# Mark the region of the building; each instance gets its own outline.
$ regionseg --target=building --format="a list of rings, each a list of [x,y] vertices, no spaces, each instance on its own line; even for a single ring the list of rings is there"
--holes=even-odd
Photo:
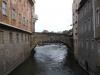
[[[81,0],[73,0],[72,10],[72,14],[73,24],[73,37],[74,49],[74,55],[75,59],[79,60],[78,59],[78,33],[77,35],[78,31],[78,16],[77,11],[79,3]]]
[[[80,4],[79,2],[78,15],[78,38],[79,46],[78,44],[79,54],[79,63],[84,69],[90,73],[90,75],[98,75],[97,72],[97,68],[95,58],[95,49],[96,51],[94,43],[95,42],[94,35],[94,24],[93,19],[94,21],[93,14],[93,0],[81,0]]]
[[[94,21],[93,19],[94,23],[94,27],[93,25],[94,29],[94,33],[95,43],[95,49],[96,53],[95,51],[96,56],[97,68],[98,70],[97,71],[98,75],[100,75],[100,0],[93,0],[93,12],[94,16],[93,14]]]
[[[17,66],[23,61],[30,55],[31,48],[30,43],[30,38],[31,38],[30,34],[35,31],[35,22],[37,19],[37,18],[34,11],[35,9],[34,10],[35,1],[33,0],[0,0],[0,75],[2,75],[7,74]]]

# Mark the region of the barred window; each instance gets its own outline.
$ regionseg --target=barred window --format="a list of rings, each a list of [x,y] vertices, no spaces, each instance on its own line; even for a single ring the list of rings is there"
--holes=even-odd
[[[2,13],[3,15],[7,15],[7,3],[3,1],[2,4]]]
[[[15,20],[15,9],[12,9],[12,19]]]
[[[21,24],[22,17],[20,13],[19,14],[19,21]]]

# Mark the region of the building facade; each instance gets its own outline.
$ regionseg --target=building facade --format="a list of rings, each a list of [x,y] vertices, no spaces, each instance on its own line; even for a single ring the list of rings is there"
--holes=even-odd
[[[78,33],[77,35],[78,31],[78,15],[77,11],[79,3],[81,0],[73,0],[72,11],[73,11],[72,14],[73,18],[72,16],[73,22],[73,38],[74,42],[73,40],[74,46],[74,55],[75,59],[78,59]]]
[[[97,69],[95,57],[95,46],[94,31],[94,23],[93,19],[94,21],[93,14],[93,0],[81,0],[80,5],[79,3],[78,13],[79,17],[78,15],[78,37],[79,47],[78,45],[79,51],[79,63],[84,69],[90,73],[90,75],[97,75]]]
[[[95,45],[95,49],[96,53],[95,51],[96,57],[95,55],[96,59],[97,67],[98,70],[97,71],[98,75],[100,75],[100,0],[93,0],[93,6],[94,4],[93,8],[94,12],[93,11],[94,15],[93,17],[94,19],[94,31]]]
[[[0,21],[0,75],[8,74],[10,72],[17,66],[27,58],[30,54],[31,49],[30,40],[31,36],[30,34],[35,31],[35,20],[38,19],[34,16],[36,16],[34,12],[35,9],[34,8],[35,1],[33,0],[0,0],[0,18],[1,16]]]

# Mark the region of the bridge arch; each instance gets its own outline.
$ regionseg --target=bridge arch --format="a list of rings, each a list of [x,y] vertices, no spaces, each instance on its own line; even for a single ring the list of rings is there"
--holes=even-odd
[[[61,34],[51,33],[33,33],[32,35],[34,36],[31,36],[31,43],[32,49],[33,51],[35,47],[39,44],[45,42],[49,42],[47,43],[52,42],[56,43],[57,42],[62,43],[67,46],[70,51],[73,52],[73,45],[71,40],[69,36],[65,34]]]

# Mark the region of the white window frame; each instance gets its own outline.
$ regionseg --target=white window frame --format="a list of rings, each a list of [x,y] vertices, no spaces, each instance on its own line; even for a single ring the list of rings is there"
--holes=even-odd
[[[96,12],[96,26],[99,26],[99,7],[97,7]],[[98,10],[98,14],[97,12]]]
[[[12,9],[12,19],[15,20],[16,16],[16,14],[15,9]]]
[[[7,16],[7,3],[4,1],[2,1],[2,14],[6,16]]]
[[[91,48],[93,52],[94,49],[94,40],[92,38],[91,43]]]

